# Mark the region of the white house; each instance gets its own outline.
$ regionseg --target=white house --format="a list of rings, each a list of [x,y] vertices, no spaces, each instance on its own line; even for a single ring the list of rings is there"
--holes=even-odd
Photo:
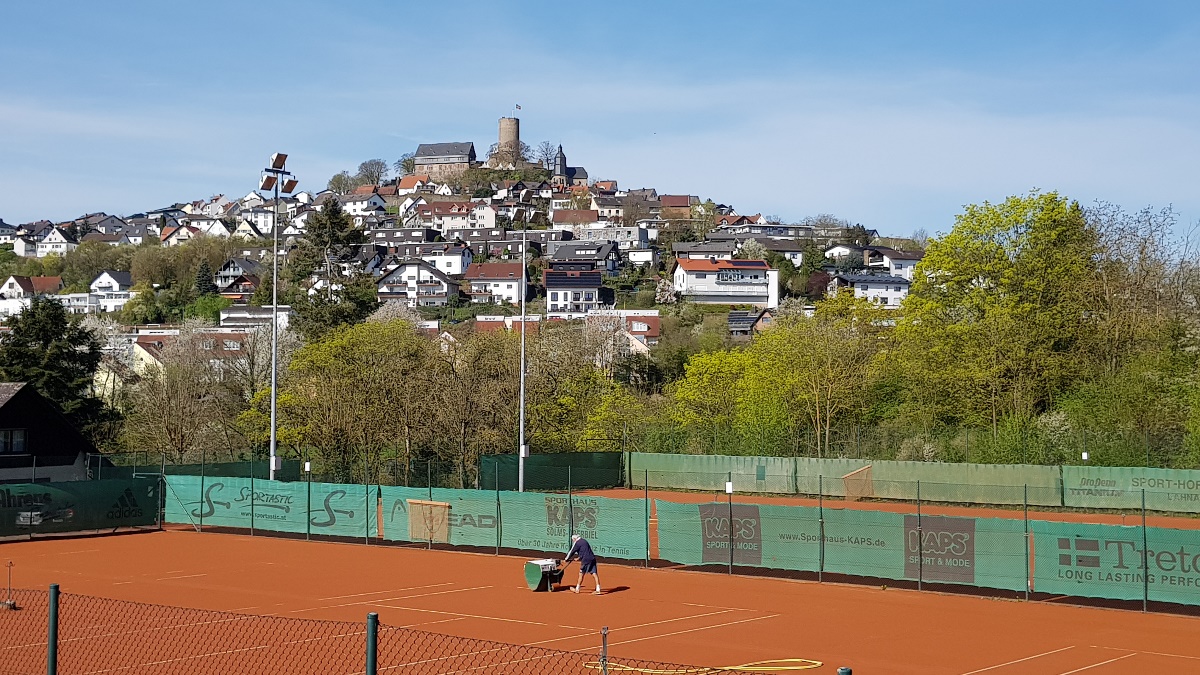
[[[443,273],[452,276],[459,276],[464,274],[473,259],[473,253],[470,247],[460,244],[452,244],[446,243],[422,245],[419,248],[419,257],[430,264]]]
[[[854,296],[871,300],[888,309],[898,309],[911,288],[909,280],[899,276],[880,274],[837,273],[832,276],[827,285],[827,293],[833,297],[844,289],[852,289]]]
[[[186,224],[196,228],[205,235],[210,236],[226,237],[230,236],[230,232],[218,217],[199,214],[188,216],[184,221]]]
[[[373,213],[376,209],[382,210],[386,208],[386,203],[384,199],[374,192],[369,194],[355,194],[339,196],[338,198],[342,205],[345,212],[351,215],[364,215],[369,213]]]
[[[522,263],[494,262],[490,263],[471,263],[464,276],[466,283],[470,286],[467,290],[473,303],[493,303],[506,302],[512,304],[518,304],[525,291],[525,286],[522,273]]]
[[[636,226],[618,227],[600,227],[581,227],[577,234],[577,238],[582,241],[593,242],[611,242],[617,244],[618,248],[623,251],[649,248],[649,238],[647,230]]]
[[[104,270],[88,285],[92,293],[104,293],[118,291],[128,291],[132,286],[131,272],[124,271]]]
[[[54,227],[49,231],[44,239],[37,243],[36,252],[36,257],[41,258],[51,254],[55,254],[61,256],[76,249],[78,245],[77,241],[64,230],[58,227]]]
[[[424,260],[407,259],[400,262],[395,268],[381,276],[377,282],[377,298],[381,301],[392,299],[405,300],[411,307],[422,306],[445,306],[452,295],[458,294],[458,284],[441,271]]]
[[[161,243],[165,246],[177,246],[196,237],[201,235],[200,229],[185,225],[181,226],[164,230],[160,235]]]
[[[920,250],[908,251],[901,251],[887,247],[875,246],[862,247],[847,245],[839,245],[828,248],[825,252],[826,257],[837,260],[853,257],[862,256],[863,266],[872,271],[902,277],[911,282],[915,271],[916,264],[923,258],[924,252]]]
[[[673,285],[676,292],[688,300],[703,304],[749,304],[772,309],[779,306],[778,270],[771,268],[765,260],[702,260],[678,258],[673,273]]]
[[[13,250],[15,254],[21,257],[36,257],[38,244],[31,238],[18,236],[13,239]]]

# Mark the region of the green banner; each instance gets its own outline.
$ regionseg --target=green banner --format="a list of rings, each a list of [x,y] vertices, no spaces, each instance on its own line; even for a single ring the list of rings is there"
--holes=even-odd
[[[154,525],[157,521],[159,498],[157,477],[132,479],[0,485],[0,536],[24,535],[44,533],[60,533]]]
[[[1145,580],[1141,562],[1142,530],[1137,527],[1040,521],[1032,521],[1030,525],[1034,539],[1033,589],[1040,593],[1128,600],[1143,599]]]
[[[377,531],[377,487],[364,485],[273,481],[231,477],[167,476],[166,522],[190,525],[249,529],[252,521],[254,528],[273,531],[356,538],[374,536]]]
[[[476,490],[403,488],[381,487],[385,518],[383,526],[384,539],[396,541],[424,541],[410,537],[409,515],[414,507],[410,500],[431,501],[448,505],[446,536],[450,545],[507,548],[564,554],[569,549],[571,532],[587,538],[597,556],[630,559],[644,559],[646,555],[645,506],[643,500],[628,500],[587,496]]]
[[[629,479],[632,487],[642,487],[648,482],[650,488],[689,489],[724,492],[726,480],[732,480],[736,491],[744,493],[796,494],[795,461],[791,458],[748,456],[688,455],[649,453],[629,453]]]
[[[1156,511],[1200,513],[1200,471],[1128,467],[1063,466],[1064,505],[1087,508],[1136,509],[1142,508],[1142,494],[1144,490],[1147,509]]]
[[[1027,583],[1024,526],[1021,520],[944,517],[837,508],[824,508],[824,571],[855,576],[971,585],[1022,591]],[[687,565],[729,564],[731,545],[733,565],[814,572],[821,569],[821,510],[817,508],[733,503],[679,504],[656,500],[660,558]]]
[[[534,454],[527,458],[525,464],[525,489],[536,491],[542,490],[597,489],[620,487],[624,485],[624,475],[622,467],[623,452],[571,452]],[[483,490],[495,490],[498,478],[501,491],[514,491],[518,489],[518,470],[519,458],[514,454],[483,456],[480,460],[480,484]]]
[[[892,499],[915,500],[917,496],[917,483],[920,482],[920,496],[922,500],[951,503],[1001,504],[1023,504],[1027,494],[1030,505],[1061,506],[1061,488],[1059,467],[1051,466],[895,461],[876,461],[871,464],[876,497]]]
[[[1147,559],[1150,569],[1148,592],[1148,600],[1194,605],[1200,605],[1200,531],[1160,528],[1147,528],[1146,547],[1148,552]],[[1128,548],[1129,544],[1120,544]],[[1135,540],[1134,545],[1141,544]]]

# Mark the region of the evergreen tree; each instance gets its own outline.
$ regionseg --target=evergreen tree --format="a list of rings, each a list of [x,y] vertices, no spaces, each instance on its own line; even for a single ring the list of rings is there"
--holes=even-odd
[[[201,260],[195,279],[195,285],[198,295],[202,297],[212,295],[217,295],[219,290],[214,281],[214,276],[210,266],[207,260]]]
[[[104,411],[103,403],[91,394],[92,381],[101,361],[101,346],[95,335],[71,317],[60,302],[46,297],[35,297],[23,312],[9,319],[10,332],[0,337],[0,381],[27,382],[52,403],[81,430],[102,419]]]

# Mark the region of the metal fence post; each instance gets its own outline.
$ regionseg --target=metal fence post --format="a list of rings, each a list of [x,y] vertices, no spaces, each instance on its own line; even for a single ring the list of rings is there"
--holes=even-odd
[[[1143,612],[1148,611],[1148,577],[1149,579],[1147,526],[1145,488],[1141,490],[1142,530],[1143,546],[1143,551],[1142,555],[1143,559],[1142,567],[1143,577]]]
[[[1024,549],[1026,580],[1025,589],[1025,600],[1028,601],[1030,597],[1030,592],[1032,585],[1032,581],[1030,559],[1030,536],[1028,510],[1028,485],[1025,483],[1024,490],[1023,506],[1024,514],[1024,527],[1025,531],[1024,538]]]
[[[378,613],[371,612],[367,614],[366,637],[366,652],[365,675],[377,675],[377,651],[378,647],[377,643],[378,633]]]
[[[32,458],[31,475],[31,483],[36,483],[36,468],[37,456],[33,454]],[[99,473],[97,473],[97,479],[99,479]]]
[[[732,490],[728,488],[732,485],[732,473],[729,471],[727,480],[728,480],[726,492],[728,501],[728,522],[729,544],[729,574],[733,574],[734,546],[734,528],[732,508]]]
[[[825,558],[825,535],[823,511],[823,475],[818,475],[818,512],[819,518],[818,522],[819,548],[818,573],[818,581],[823,582],[823,570]]]
[[[197,502],[199,505],[199,518],[198,531],[203,532],[204,505],[205,485],[206,474],[205,469],[205,454],[203,448],[200,467],[200,493]]]
[[[250,535],[254,537],[255,515],[255,504],[256,500],[255,483],[255,471],[253,458],[250,461],[250,487],[251,491],[250,506]]]
[[[602,643],[601,647],[600,658],[599,658],[602,675],[608,675],[608,626],[603,626],[601,632]]]
[[[571,466],[568,464],[567,469],[568,505],[568,516],[569,532],[568,543],[570,539],[570,535],[574,535],[573,502],[573,496],[571,470]]]
[[[921,508],[920,485],[919,479],[916,483],[917,517],[918,553],[918,590],[922,590],[923,582],[923,538]]]
[[[650,509],[648,491],[648,468],[644,476],[644,494],[645,516],[645,565],[648,569],[650,560],[650,532],[649,528],[650,514]]]
[[[499,479],[499,461],[494,462],[495,483],[494,484],[496,496],[496,555],[499,555],[502,537],[502,533],[500,525],[501,521],[501,499]]]
[[[47,675],[57,675],[58,629],[59,599],[59,584],[50,584],[49,592],[47,647]]]

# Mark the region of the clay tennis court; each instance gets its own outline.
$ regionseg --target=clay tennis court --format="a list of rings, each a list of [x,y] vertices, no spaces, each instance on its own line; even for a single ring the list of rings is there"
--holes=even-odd
[[[13,560],[15,586],[39,589],[56,582],[67,593],[211,610],[361,623],[368,612],[377,612],[382,623],[446,634],[595,654],[601,626],[608,626],[610,658],[633,658],[710,666],[732,666],[777,659],[813,659],[824,665],[804,672],[835,673],[838,666],[852,666],[855,673],[971,674],[1178,673],[1200,671],[1200,619],[1183,616],[992,599],[896,589],[601,564],[601,578],[609,592],[603,596],[529,592],[522,575],[523,557],[171,530],[158,532],[17,542],[0,544],[0,560]],[[0,634],[1,660],[6,639]]]

